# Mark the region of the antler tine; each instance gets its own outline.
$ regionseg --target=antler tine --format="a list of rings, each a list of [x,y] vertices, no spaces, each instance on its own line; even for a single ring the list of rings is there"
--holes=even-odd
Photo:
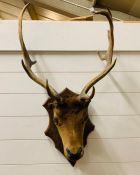
[[[110,11],[108,9],[108,12],[104,11],[94,12],[94,14],[99,14],[104,16],[108,19],[110,27],[110,30],[108,32],[108,36],[109,44],[108,49],[105,55],[103,57],[99,52],[99,55],[101,59],[102,60],[106,60],[107,63],[105,67],[98,75],[85,85],[85,86],[81,92],[80,96],[87,96],[87,94],[91,87],[92,87],[99,81],[107,75],[115,65],[116,63],[116,58],[112,64],[112,60],[113,55],[114,41],[114,34],[112,16]]]
[[[108,30],[108,36],[109,44],[107,52],[106,51],[105,55],[101,55],[98,51],[99,55],[99,58],[100,56],[101,60],[106,60],[108,65],[111,64],[112,60],[113,53],[114,43],[114,36],[113,32],[114,28],[112,20],[112,15],[109,9],[106,10],[108,10],[108,14],[107,12],[103,12],[105,14],[102,15],[105,15],[109,22],[110,26],[110,30]],[[99,11],[99,14],[103,13],[102,12],[100,13]],[[97,15],[98,13],[98,12],[96,13]]]
[[[36,62],[37,61],[33,61],[31,60],[25,45],[23,38],[22,29],[22,25],[23,15],[26,9],[29,5],[31,3],[29,3],[25,5],[19,16],[19,37],[22,50],[24,57],[24,61],[22,59],[22,64],[24,69],[30,78],[37,83],[43,87],[47,90],[49,96],[57,99],[60,98],[58,94],[54,89],[55,88],[51,87],[48,83],[48,80],[43,80],[36,76],[36,74],[31,70],[32,64],[33,66]],[[23,62],[25,61],[25,63]]]

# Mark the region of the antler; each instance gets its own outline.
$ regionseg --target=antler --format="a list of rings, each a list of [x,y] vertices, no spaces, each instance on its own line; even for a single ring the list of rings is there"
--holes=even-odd
[[[60,97],[59,95],[53,87],[48,84],[48,80],[43,80],[38,77],[31,69],[31,67],[37,62],[31,60],[25,45],[23,38],[22,29],[22,25],[23,15],[26,9],[29,5],[31,3],[29,3],[25,5],[22,11],[19,16],[19,37],[22,50],[24,57],[24,62],[22,59],[22,64],[24,69],[30,78],[37,83],[43,87],[47,90],[49,96],[55,98],[55,99],[59,99]]]
[[[108,12],[104,11],[94,12],[94,14],[99,14],[105,16],[109,22],[110,28],[110,30],[108,32],[108,36],[109,44],[108,49],[104,56],[99,53],[99,58],[100,56],[101,60],[106,60],[106,62],[107,62],[105,67],[98,75],[85,85],[85,86],[81,92],[80,97],[85,98],[83,97],[87,98],[87,94],[91,87],[93,87],[93,91],[91,96],[89,97],[90,99],[93,98],[94,94],[93,94],[95,90],[94,87],[94,85],[108,74],[115,65],[116,63],[116,58],[112,64],[112,60],[113,55],[114,41],[114,30],[112,16],[110,11],[108,9]]]

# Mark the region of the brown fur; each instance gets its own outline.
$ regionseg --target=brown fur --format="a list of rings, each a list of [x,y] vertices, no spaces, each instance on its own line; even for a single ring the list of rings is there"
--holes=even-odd
[[[53,99],[51,98],[50,97],[44,105],[43,105],[47,110],[49,114],[49,124],[47,130],[45,131],[45,135],[51,138],[54,142],[56,148],[63,154],[64,154],[64,149],[63,145],[62,140],[59,133],[57,128],[53,121],[53,113],[52,108],[47,107],[53,102]],[[87,143],[87,138],[90,132],[93,131],[95,126],[92,124],[89,118],[88,116],[88,118],[85,125],[83,137],[83,146],[85,147]],[[76,97],[78,94],[75,93],[66,88],[63,92],[60,93],[60,96],[64,99],[70,99],[68,98]],[[76,160],[71,161],[69,160],[70,163],[74,166],[76,162]]]

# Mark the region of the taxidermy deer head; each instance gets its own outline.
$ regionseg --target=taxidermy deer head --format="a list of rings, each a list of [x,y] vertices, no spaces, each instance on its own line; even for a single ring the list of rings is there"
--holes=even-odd
[[[87,137],[90,132],[94,130],[94,126],[91,122],[88,115],[88,108],[89,104],[94,96],[95,92],[94,85],[108,74],[115,65],[116,59],[112,64],[112,61],[114,42],[113,25],[111,13],[105,11],[95,12],[98,14],[105,16],[109,22],[110,29],[108,32],[109,45],[106,54],[103,56],[99,54],[100,58],[107,62],[105,68],[95,77],[85,85],[80,94],[75,93],[68,89],[64,89],[63,92],[59,93],[48,83],[48,80],[43,80],[34,73],[31,68],[36,62],[31,60],[27,50],[23,39],[22,30],[22,23],[23,15],[26,9],[29,4],[27,4],[23,9],[19,17],[19,34],[20,42],[24,58],[24,62],[22,59],[22,64],[24,69],[30,78],[37,83],[47,90],[47,92],[50,98],[47,101],[43,106],[46,108],[49,114],[49,126],[45,132],[46,136],[49,136],[54,142],[56,147],[68,160],[74,167],[76,161],[82,157],[84,153],[84,147],[87,143]],[[91,94],[88,93],[91,88],[92,88]]]

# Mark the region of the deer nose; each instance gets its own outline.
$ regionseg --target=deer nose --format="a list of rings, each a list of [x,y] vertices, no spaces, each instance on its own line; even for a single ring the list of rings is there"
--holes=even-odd
[[[81,158],[82,156],[82,154],[83,150],[81,146],[77,151],[77,153],[72,153],[68,148],[66,149],[68,158],[73,160],[77,160]]]

